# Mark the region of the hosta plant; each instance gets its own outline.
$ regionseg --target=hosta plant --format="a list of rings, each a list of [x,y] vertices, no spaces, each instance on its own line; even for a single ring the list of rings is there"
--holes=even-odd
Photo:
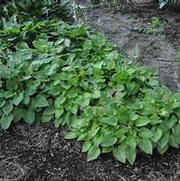
[[[22,13],[9,17],[4,17],[1,22],[0,35],[0,125],[5,129],[18,122],[25,122],[30,124],[54,122],[56,127],[65,126],[70,130],[66,137],[68,139],[76,139],[83,142],[82,151],[87,153],[88,160],[94,160],[102,153],[113,153],[114,157],[123,163],[127,161],[133,165],[136,158],[137,151],[141,150],[148,154],[152,154],[155,148],[162,154],[171,146],[178,148],[180,143],[180,93],[173,93],[167,88],[159,84],[154,71],[137,65],[133,65],[131,61],[127,60],[119,51],[108,42],[104,36],[96,33],[86,27],[78,25],[70,26],[61,21],[55,20],[39,20],[36,18],[30,18]]]
[[[159,0],[160,8],[161,8],[168,4],[175,6],[180,6],[180,0]]]
[[[2,8],[0,4],[1,10],[0,15],[7,18],[11,17],[12,15],[16,15],[19,19],[20,21],[24,21],[24,19],[28,19],[30,20],[34,18],[38,19],[54,17],[66,20],[70,19],[71,16],[70,11],[70,0],[39,0],[41,1],[33,0],[10,0],[12,1],[7,2],[6,6],[2,6]]]

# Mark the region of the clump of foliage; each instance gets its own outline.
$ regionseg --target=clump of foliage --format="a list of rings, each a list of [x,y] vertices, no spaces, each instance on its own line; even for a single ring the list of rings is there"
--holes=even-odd
[[[160,18],[156,17],[153,17],[151,20],[150,24],[149,22],[150,26],[148,28],[140,27],[138,27],[131,30],[136,31],[140,33],[144,33],[150,35],[158,35],[160,33],[162,28],[163,28],[163,23]]]
[[[46,20],[28,19],[22,22],[21,17],[13,16],[8,18],[8,21],[3,20],[0,32],[0,122],[3,129],[8,129],[12,123],[22,122],[23,121],[30,124],[54,122],[56,127],[65,126],[71,131],[66,135],[66,139],[76,139],[84,142],[82,151],[87,152],[88,160],[94,160],[102,153],[107,153],[112,152],[115,158],[124,163],[127,159],[129,163],[133,164],[136,158],[137,151],[139,149],[148,154],[152,154],[155,148],[162,154],[171,146],[178,148],[180,143],[180,94],[171,92],[168,88],[160,85],[156,79],[154,71],[133,64],[120,53],[107,41],[105,37],[92,31],[88,28],[80,25],[71,26],[61,21],[55,20]]]
[[[176,6],[180,6],[180,0],[159,0],[160,8],[162,8],[167,5],[169,4],[170,5]]]
[[[31,20],[32,19],[33,19],[54,18],[60,18],[66,21],[71,18],[70,9],[70,0],[39,0],[41,1],[33,0],[13,0],[8,2],[7,2],[5,8],[4,5],[0,5],[0,8],[3,10],[0,12],[0,16],[3,17],[7,18],[6,19],[12,16],[12,15],[17,17],[19,20],[21,22],[27,19]]]
[[[180,51],[178,52],[177,52],[176,56],[176,60],[179,60],[180,62]]]

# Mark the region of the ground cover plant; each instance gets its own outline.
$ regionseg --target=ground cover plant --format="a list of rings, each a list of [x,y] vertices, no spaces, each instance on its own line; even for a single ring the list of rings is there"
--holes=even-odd
[[[134,64],[128,60],[109,43],[103,35],[96,33],[89,28],[79,25],[69,25],[56,19],[43,20],[24,18],[24,22],[20,21],[22,16],[15,15],[7,18],[5,15],[1,22],[0,39],[0,107],[1,125],[4,129],[8,129],[11,124],[24,121],[30,124],[54,122],[56,127],[65,126],[71,131],[66,135],[67,139],[77,139],[83,142],[82,152],[87,152],[88,160],[96,159],[102,153],[107,153],[112,152],[115,157],[121,162],[129,161],[132,165],[136,158],[136,154],[139,149],[148,154],[153,154],[153,149],[157,149],[162,154],[171,146],[178,148],[180,143],[180,93],[173,93],[167,88],[159,84],[154,71]]]
[[[159,0],[160,8],[161,8],[167,5],[179,6],[180,4],[180,0]]]

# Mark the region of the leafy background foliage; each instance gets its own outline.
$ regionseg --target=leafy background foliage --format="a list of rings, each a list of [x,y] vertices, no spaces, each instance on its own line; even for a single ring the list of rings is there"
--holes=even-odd
[[[21,12],[8,17],[5,14],[1,21],[2,27],[0,31],[0,107],[0,124],[4,129],[8,129],[11,124],[24,121],[30,124],[54,122],[56,127],[67,126],[70,132],[66,136],[67,139],[76,139],[83,142],[82,152],[87,152],[88,160],[94,160],[102,153],[107,153],[112,152],[115,158],[124,163],[127,161],[132,165],[136,158],[137,151],[140,150],[148,154],[152,154],[155,148],[162,154],[171,146],[178,148],[180,143],[180,93],[173,93],[167,88],[159,84],[154,71],[134,64],[128,60],[110,44],[103,35],[96,33],[89,28],[79,25],[69,25],[56,19],[42,20],[37,20],[37,18],[26,19],[22,10]],[[15,11],[10,9],[8,13]]]
[[[180,4],[180,0],[159,0],[160,8],[161,8],[168,4],[176,6],[179,6]]]

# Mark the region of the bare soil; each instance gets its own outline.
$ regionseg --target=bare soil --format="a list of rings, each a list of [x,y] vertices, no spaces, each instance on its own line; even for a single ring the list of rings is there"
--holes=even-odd
[[[98,160],[90,162],[86,162],[86,155],[81,153],[81,144],[76,141],[69,141],[64,139],[65,129],[56,129],[52,124],[31,126],[25,124],[13,125],[10,130],[0,130],[0,181],[10,181],[14,180],[23,181],[93,181],[165,181],[178,181],[180,178],[180,151],[173,149],[169,150],[166,154],[162,156],[155,152],[153,156],[148,156],[141,153],[138,154],[137,160],[133,166],[126,164],[122,164],[118,162],[109,154],[101,156]]]
[[[103,155],[96,161],[90,162],[86,162],[86,154],[81,153],[81,142],[65,140],[64,135],[66,131],[65,128],[57,129],[51,124],[43,125],[28,125],[21,123],[12,126],[9,130],[2,130],[0,127],[0,181],[90,181],[180,181],[180,150],[174,149],[170,149],[163,157],[154,151],[153,157],[146,155],[140,152],[134,165],[122,164],[116,161],[111,154]],[[175,12],[170,10],[165,10],[161,11],[154,8],[138,7],[134,9],[127,7],[123,7],[117,11],[106,9],[96,9],[84,11],[79,21],[92,26],[99,31],[103,32],[112,42],[117,44],[120,49],[131,58],[137,60],[141,60],[143,64],[155,67],[159,71],[160,79],[163,83],[175,91],[180,90],[180,62],[176,61],[175,56],[176,52],[180,50],[180,11]],[[150,35],[145,33],[134,31],[138,28],[149,28],[149,23],[153,16],[162,19],[163,25],[157,35]]]

